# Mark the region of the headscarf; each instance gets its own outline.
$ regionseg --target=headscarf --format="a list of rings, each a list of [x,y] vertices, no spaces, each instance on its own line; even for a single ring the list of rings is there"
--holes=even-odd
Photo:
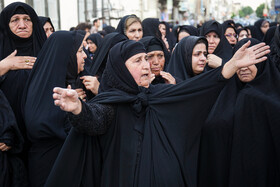
[[[28,5],[24,3],[19,2],[15,2],[5,7],[2,11],[0,15],[0,61],[10,55],[16,48],[17,52],[16,56],[37,56],[43,45],[46,39],[46,35],[37,15],[33,8]],[[24,135],[24,122],[22,118],[21,107],[21,102],[22,94],[26,84],[26,81],[31,71],[32,70],[26,69],[20,70],[12,70],[8,72],[4,75],[4,81],[0,84],[0,88],[3,92],[7,98],[15,114],[19,128]],[[32,34],[29,38],[21,38],[12,33],[9,27],[9,23],[12,16],[17,13],[27,13],[30,17],[33,25],[33,29]]]
[[[182,25],[184,26],[179,26],[179,31],[177,33],[177,43],[178,41],[178,37],[180,32],[186,32],[190,34],[190,36],[199,36],[198,29],[191,25]]]
[[[259,39],[257,40],[262,41],[264,36],[264,34],[261,29],[261,27],[262,27],[264,23],[269,22],[265,19],[260,19],[254,23],[254,25],[256,28],[256,39]]]
[[[62,111],[53,104],[53,97],[52,99],[53,88],[57,86],[61,87],[65,87],[71,84],[72,88],[75,88],[75,81],[78,75],[77,62],[76,54],[82,42],[84,36],[80,35],[77,31],[70,32],[66,31],[57,31],[49,37],[38,57],[28,80],[27,85],[23,99],[24,113],[27,132],[28,137],[31,142],[46,138],[55,138],[63,140],[66,138],[69,125],[66,119],[66,113]]]
[[[189,36],[184,38],[179,42],[171,56],[170,62],[167,68],[167,71],[173,75],[183,80],[185,80],[195,76],[193,72],[192,65],[192,58],[193,50],[195,46],[199,40],[202,40],[203,42],[206,46],[206,51],[208,51],[208,44],[207,40],[203,37],[191,36]]]
[[[53,32],[55,32],[55,29],[50,18],[51,17],[38,16],[40,21],[43,27],[46,23],[47,22],[49,22],[53,29]]]
[[[252,38],[258,39],[256,38],[258,38],[257,35],[258,32],[256,27],[251,25],[249,26],[244,27],[246,28],[246,29],[251,31],[251,34]]]
[[[86,40],[91,40],[97,47],[97,49],[101,46],[102,40],[103,39],[100,34],[96,33],[89,35]]]
[[[159,38],[160,40],[162,36],[159,30],[159,19],[155,18],[147,18],[142,21],[143,33],[143,37],[148,36],[153,36]]]
[[[110,26],[107,26],[102,29],[106,32],[105,37],[108,33],[109,34],[113,32],[116,32],[116,29],[114,27]]]
[[[269,28],[264,36],[263,41],[264,42],[268,45],[271,45],[271,43],[273,40],[275,33],[277,27],[275,26],[273,26]]]
[[[165,36],[169,45],[169,49],[171,52],[176,43],[176,37],[172,34],[174,33],[170,32],[170,27],[169,23],[168,23],[164,21],[160,22],[160,24],[164,24],[166,28],[166,36]]]
[[[270,55],[272,60],[272,63],[273,61],[280,72],[280,34],[279,25],[276,29],[274,37],[272,41],[271,47],[271,51]]]
[[[95,58],[93,60],[92,65],[89,69],[89,73],[94,76],[97,75],[100,77],[101,77],[105,68],[109,51],[114,45],[121,41],[127,40],[127,37],[122,34],[114,32],[114,33],[107,34],[104,38],[101,45],[100,46],[97,50],[95,54]]]
[[[204,23],[200,30],[200,34],[201,36],[205,36],[210,32],[214,32],[219,36],[220,40],[219,44],[218,45],[213,53],[222,59],[223,64],[229,60],[232,56],[232,48],[228,41],[225,37],[223,33],[221,24],[214,20],[212,20]]]
[[[117,32],[126,36],[126,23],[129,18],[137,18],[137,16],[133,14],[131,15],[127,15],[122,18],[119,23],[117,27],[116,32]]]

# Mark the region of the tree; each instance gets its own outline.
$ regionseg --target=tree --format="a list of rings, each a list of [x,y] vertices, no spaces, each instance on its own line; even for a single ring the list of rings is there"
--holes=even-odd
[[[263,13],[264,7],[265,9],[265,4],[264,3],[260,5],[259,5],[256,10],[256,13],[257,17],[262,18],[264,18]]]
[[[247,7],[243,7],[240,11],[239,9],[239,16],[242,17],[246,17],[248,15],[252,14],[254,12],[252,8],[249,6],[245,6]]]

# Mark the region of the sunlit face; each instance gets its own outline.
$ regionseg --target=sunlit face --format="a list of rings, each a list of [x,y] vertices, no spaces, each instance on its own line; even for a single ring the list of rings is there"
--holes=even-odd
[[[269,28],[269,22],[264,22],[266,23],[262,26],[261,27],[261,31],[264,33],[262,34],[266,34],[266,33]]]
[[[47,38],[54,32],[54,30],[50,23],[48,22],[46,22],[43,27],[46,34]]]
[[[236,34],[233,28],[227,28],[225,34],[226,37],[228,41],[231,45],[235,45],[237,43],[237,39]]]
[[[127,36],[129,40],[133,40],[138,41],[143,37],[143,31],[142,26],[140,22],[135,22],[129,26],[126,32],[126,36]]]
[[[237,70],[237,74],[240,80],[241,81],[246,83],[251,81],[256,77],[258,69],[257,68],[255,65],[251,65],[251,66],[241,68]]]
[[[214,52],[218,45],[220,41],[220,39],[217,33],[215,32],[208,32],[210,33],[206,34],[206,36],[205,36],[208,42],[208,53],[211,54]]]
[[[33,24],[29,15],[25,14],[16,14],[12,16],[9,23],[9,27],[12,32],[19,37],[24,38],[28,38],[32,35],[33,29]]]
[[[239,41],[245,38],[248,38],[248,33],[244,30],[243,30],[239,33],[238,40]]]
[[[155,76],[159,76],[160,75],[160,71],[163,71],[165,62],[165,59],[163,51],[157,50],[159,51],[154,51],[147,53],[147,59],[150,65],[151,73],[155,74]]]
[[[178,41],[182,40],[184,37],[190,36],[190,34],[188,32],[182,31],[178,34]]]
[[[125,63],[126,66],[130,73],[134,79],[138,86],[142,86],[148,88],[150,83],[151,73],[150,69],[150,65],[146,60],[146,53],[139,53],[129,58]]]
[[[192,66],[193,72],[196,76],[197,75],[203,72],[206,65],[206,58],[207,56],[206,45],[202,43],[200,43],[194,46],[196,47],[193,48],[192,59]]]
[[[76,54],[77,62],[78,70],[78,74],[84,70],[84,69],[85,60],[87,57],[84,51],[83,50],[83,46],[82,43],[78,50]]]
[[[165,24],[159,24],[159,29],[162,35],[162,36],[166,36],[166,28]]]
[[[248,34],[248,38],[252,38],[251,30],[249,29],[247,29]]]
[[[92,41],[88,39],[87,41],[88,49],[90,52],[94,54],[96,52],[97,48],[96,44],[92,42]]]

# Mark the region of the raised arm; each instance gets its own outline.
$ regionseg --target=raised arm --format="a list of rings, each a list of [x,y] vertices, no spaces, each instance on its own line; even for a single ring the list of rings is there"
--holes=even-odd
[[[227,79],[231,78],[236,72],[239,68],[248,66],[259,63],[266,60],[268,58],[264,55],[267,55],[270,51],[269,49],[270,47],[264,43],[261,43],[248,48],[251,42],[249,41],[241,47],[234,55],[224,66],[222,71],[222,75]]]

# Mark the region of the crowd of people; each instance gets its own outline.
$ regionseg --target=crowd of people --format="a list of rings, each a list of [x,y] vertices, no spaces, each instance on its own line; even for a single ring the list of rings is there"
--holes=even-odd
[[[96,187],[100,186],[119,187],[133,186],[146,187],[170,186],[178,187],[280,187],[280,29],[277,23],[270,23],[264,19],[260,19],[252,26],[243,27],[230,19],[221,24],[214,20],[207,21],[199,28],[189,25],[173,26],[156,18],[141,19],[135,15],[126,15],[120,21],[117,27],[107,26],[100,31],[100,21],[95,19],[92,27],[82,22],[70,31],[56,31],[50,18],[38,16],[32,7],[25,3],[17,2],[4,7],[0,15],[0,172],[0,187],[56,187],[67,186]]]

